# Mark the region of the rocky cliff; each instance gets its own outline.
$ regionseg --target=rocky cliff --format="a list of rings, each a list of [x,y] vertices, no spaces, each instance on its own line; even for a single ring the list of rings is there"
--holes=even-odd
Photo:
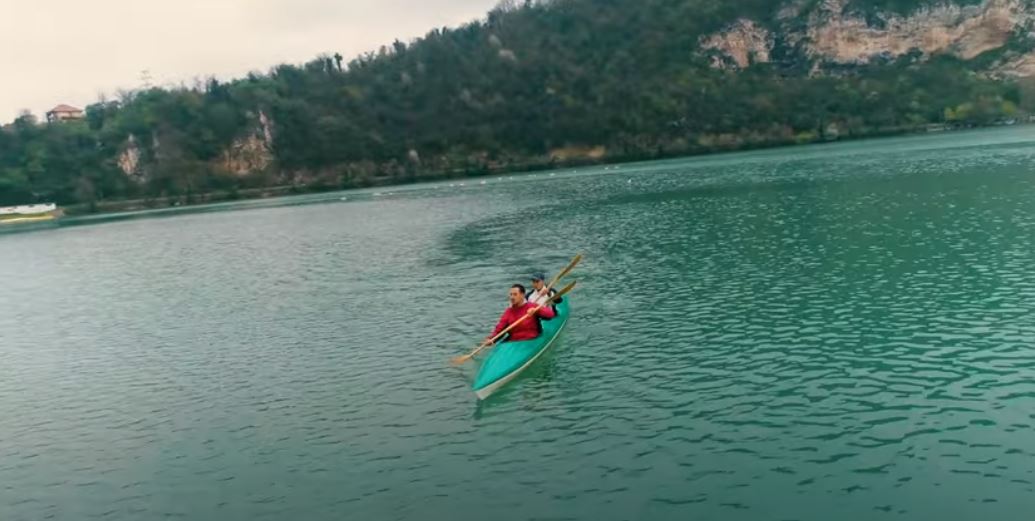
[[[1029,49],[1035,20],[1035,4],[1030,0],[984,0],[978,5],[962,5],[947,2],[923,5],[907,14],[876,11],[866,15],[845,0],[826,0],[816,3],[798,1],[784,4],[770,22],[741,18],[718,32],[701,39],[701,50],[712,54],[714,64],[719,67],[735,66],[743,69],[753,63],[768,63],[775,45],[796,51],[789,54],[795,59],[805,60],[819,67],[867,64],[879,60],[892,60],[911,54],[922,61],[940,55],[949,55],[964,60],[972,60],[986,53],[997,52],[1001,54],[987,71],[1026,76],[1035,72],[1035,54]]]
[[[247,135],[238,138],[223,152],[220,165],[224,171],[239,176],[245,175],[266,170],[274,162],[273,147],[273,123],[264,111],[259,111],[256,127]]]

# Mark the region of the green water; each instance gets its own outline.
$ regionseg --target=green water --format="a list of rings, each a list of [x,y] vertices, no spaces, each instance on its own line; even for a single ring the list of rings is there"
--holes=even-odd
[[[501,520],[1022,520],[1035,508],[1035,127],[852,143],[492,179],[237,204],[146,219],[66,221],[58,228],[0,236],[0,512],[1,520]],[[535,269],[557,270],[577,251],[585,254],[568,328],[554,350],[489,402],[477,403],[469,388],[474,368],[451,369],[446,362],[485,336],[504,306],[507,286]]]

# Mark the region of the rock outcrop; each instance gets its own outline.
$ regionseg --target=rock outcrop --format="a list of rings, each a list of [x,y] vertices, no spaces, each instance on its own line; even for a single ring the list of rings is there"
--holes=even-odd
[[[258,117],[259,125],[248,135],[237,139],[223,152],[221,166],[224,171],[238,176],[242,176],[266,170],[274,162],[273,148],[273,124],[264,112],[260,111]]]
[[[736,66],[742,68],[754,63],[769,62],[775,44],[800,51],[799,58],[815,64],[840,65],[862,65],[877,59],[893,59],[909,54],[916,54],[922,59],[941,54],[949,54],[965,60],[971,60],[986,52],[1003,48],[1016,39],[1033,39],[1032,28],[1035,23],[1035,7],[1032,0],[986,0],[976,5],[963,6],[949,2],[921,8],[907,15],[880,13],[867,17],[850,7],[846,0],[825,0],[807,11],[807,2],[793,0],[778,11],[773,29],[768,29],[758,22],[743,18],[721,31],[701,40],[702,50],[720,55],[712,60],[715,67]],[[1011,63],[1003,63],[1002,68],[1008,74],[1029,74],[1035,71],[1035,57],[1014,57]]]
[[[1006,44],[1016,28],[1030,24],[1032,17],[1021,0],[988,0],[977,6],[946,4],[922,9],[908,16],[884,15],[882,27],[871,26],[861,15],[846,12],[845,0],[826,0],[817,11],[812,13],[806,34],[808,51],[812,57],[839,63],[866,63],[876,56],[898,57],[916,49],[927,55],[946,53],[968,60]]]
[[[121,153],[117,156],[117,164],[120,169],[127,177],[141,183],[143,179],[141,167],[141,152],[134,136],[129,135]]]
[[[997,65],[992,72],[998,76],[1013,77],[1030,77],[1035,76],[1035,53],[1030,53],[1012,57]]]
[[[770,61],[770,56],[775,42],[773,34],[765,28],[751,20],[741,19],[722,31],[706,38],[700,42],[701,48],[707,51],[716,51],[720,54],[713,57],[713,66],[725,68],[732,64],[740,68],[745,68],[754,63],[765,63]]]

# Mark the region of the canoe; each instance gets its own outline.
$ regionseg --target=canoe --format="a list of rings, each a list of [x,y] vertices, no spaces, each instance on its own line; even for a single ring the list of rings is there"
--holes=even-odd
[[[535,339],[515,342],[504,342],[496,346],[482,364],[475,378],[473,388],[478,398],[484,400],[519,375],[545,353],[557,339],[564,327],[569,316],[569,294],[556,307],[557,315],[554,319],[542,321],[542,334]]]

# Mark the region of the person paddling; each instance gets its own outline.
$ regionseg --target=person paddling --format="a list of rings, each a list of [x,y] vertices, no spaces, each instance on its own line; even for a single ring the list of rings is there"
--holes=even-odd
[[[533,339],[541,335],[542,327],[539,319],[551,319],[556,316],[555,312],[549,305],[538,309],[538,305],[528,301],[525,296],[527,291],[522,285],[516,284],[510,288],[509,294],[510,306],[505,310],[493,331],[486,339],[486,343],[525,315],[536,315],[531,319],[523,321],[510,331],[507,341],[520,341]]]
[[[540,305],[547,302],[553,296],[557,294],[556,290],[552,288],[548,291],[545,282],[545,275],[540,272],[532,274],[532,291],[526,294],[526,299],[530,302],[536,305]],[[561,302],[561,298],[552,304],[556,305]]]

